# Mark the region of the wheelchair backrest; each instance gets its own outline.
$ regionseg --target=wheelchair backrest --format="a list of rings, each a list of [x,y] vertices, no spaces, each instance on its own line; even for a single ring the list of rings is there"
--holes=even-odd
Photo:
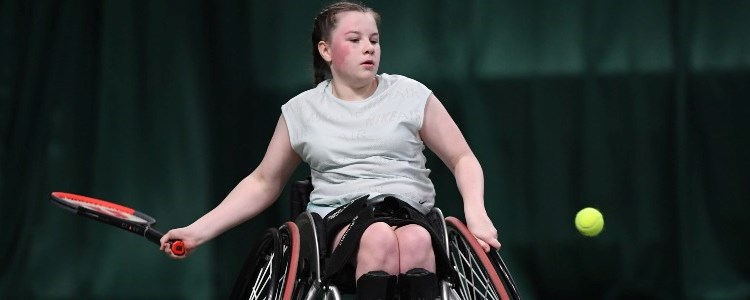
[[[307,207],[308,203],[310,199],[310,195],[313,190],[313,186],[311,182],[311,178],[307,177],[306,179],[298,181],[293,182],[291,187],[290,202],[290,206],[291,220],[295,220],[299,214],[305,211]]]

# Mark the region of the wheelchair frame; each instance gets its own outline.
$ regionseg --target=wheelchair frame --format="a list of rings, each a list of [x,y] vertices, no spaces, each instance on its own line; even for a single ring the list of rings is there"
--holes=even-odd
[[[341,292],[338,287],[323,279],[321,261],[325,259],[326,244],[319,241],[321,234],[318,224],[323,221],[320,217],[305,211],[312,187],[309,179],[293,182],[291,202],[292,221],[288,221],[277,228],[267,228],[260,240],[250,252],[236,280],[231,299],[304,300],[318,299],[321,295],[325,299],[341,299]],[[449,277],[441,280],[441,299],[461,300],[478,299],[521,299],[518,291],[508,269],[497,250],[485,253],[463,222],[454,217],[444,217],[440,209],[434,208],[428,216],[429,221],[444,234],[440,244],[445,247],[452,269],[448,271]]]

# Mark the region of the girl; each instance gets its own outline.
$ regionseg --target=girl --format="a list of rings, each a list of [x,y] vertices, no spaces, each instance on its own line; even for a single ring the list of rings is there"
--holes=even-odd
[[[315,87],[296,96],[282,106],[282,112],[264,158],[257,168],[237,185],[218,206],[188,226],[171,230],[163,236],[161,249],[173,258],[184,258],[171,254],[166,242],[172,239],[182,239],[189,254],[197,247],[229,229],[259,214],[277,199],[291,174],[302,160],[310,165],[313,186],[308,211],[324,216],[328,231],[333,229],[331,245],[334,252],[345,244],[342,239],[354,224],[352,213],[342,213],[355,202],[370,207],[384,207],[388,199],[395,199],[415,215],[426,214],[434,205],[434,190],[422,151],[426,145],[439,157],[453,173],[463,200],[467,225],[485,250],[500,247],[496,231],[484,208],[482,169],[457,126],[441,103],[429,89],[415,80],[399,75],[377,74],[380,58],[379,15],[370,8],[350,2],[339,2],[328,6],[315,18],[312,36],[312,45]],[[396,280],[405,294],[401,298],[433,298],[437,295],[436,262],[429,229],[412,223],[388,223],[379,221],[372,223],[359,233],[351,255],[335,256],[354,270],[359,299],[388,299],[393,297]]]

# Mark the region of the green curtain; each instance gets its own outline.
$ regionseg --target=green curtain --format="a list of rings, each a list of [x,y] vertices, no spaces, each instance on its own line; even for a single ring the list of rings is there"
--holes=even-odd
[[[750,299],[749,217],[750,179],[750,2],[729,0],[615,1],[368,1],[382,15],[382,72],[407,75],[426,84],[449,109],[485,169],[487,209],[499,230],[505,258],[525,299]],[[141,238],[64,212],[47,202],[49,192],[59,190],[92,195],[124,203],[157,217],[160,230],[186,225],[212,208],[260,162],[284,102],[312,85],[309,32],[313,16],[328,1],[24,1],[0,0],[0,255],[0,296],[9,299],[226,299],[249,248],[264,229],[281,224],[290,215],[286,193],[264,214],[220,236],[184,261],[169,260]],[[453,177],[434,155],[427,153],[441,208],[449,215],[462,216],[461,203]],[[598,207],[605,215],[606,229],[597,238],[584,238],[572,226],[576,211],[587,206]],[[310,170],[301,165],[292,179],[303,178]]]

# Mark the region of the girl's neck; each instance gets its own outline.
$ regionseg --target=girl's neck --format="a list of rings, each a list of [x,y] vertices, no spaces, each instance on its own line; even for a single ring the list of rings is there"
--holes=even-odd
[[[378,84],[377,78],[373,78],[373,79],[366,83],[359,85],[353,85],[342,82],[343,81],[332,80],[332,94],[336,97],[342,100],[349,101],[353,101],[362,100],[367,98],[371,96],[376,91]]]

